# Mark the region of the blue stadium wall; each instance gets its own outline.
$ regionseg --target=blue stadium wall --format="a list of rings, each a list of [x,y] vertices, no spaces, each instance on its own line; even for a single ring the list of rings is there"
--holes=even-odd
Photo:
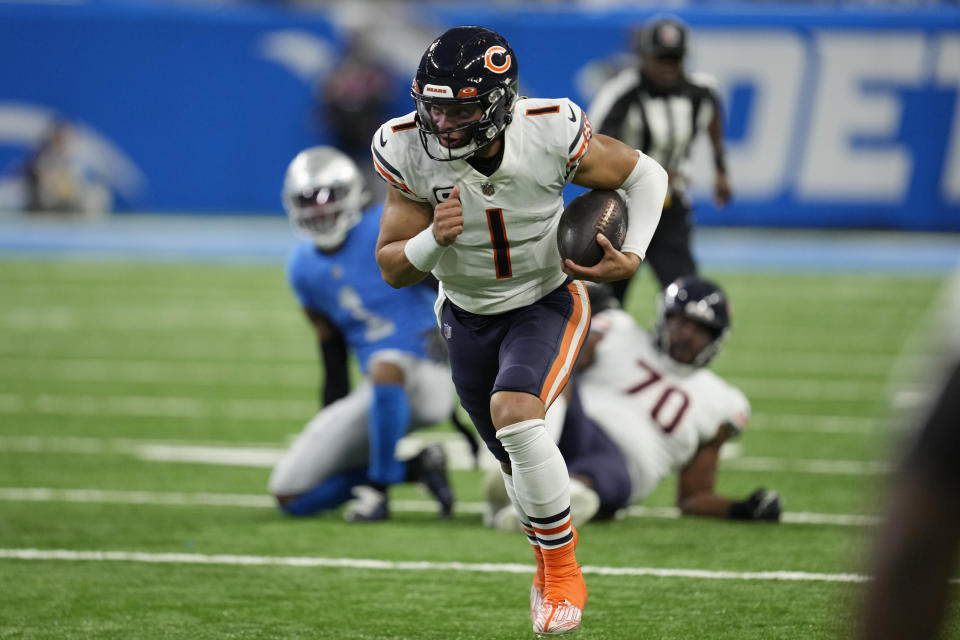
[[[0,178],[8,183],[53,116],[64,116],[77,123],[90,161],[110,183],[118,211],[229,213],[279,213],[279,186],[286,163],[300,148],[333,140],[315,118],[313,82],[331,71],[349,36],[332,16],[268,5],[212,6],[104,1],[70,5],[0,4]],[[713,74],[725,100],[728,162],[737,200],[718,212],[709,204],[710,161],[703,145],[696,152],[697,217],[700,224],[884,228],[960,231],[960,9],[948,6],[915,9],[829,8],[786,8],[776,5],[701,4],[674,11],[694,28],[689,67]],[[599,80],[623,64],[633,25],[656,12],[651,9],[506,9],[454,3],[417,11],[423,41],[406,40],[402,58],[408,75],[397,74],[395,116],[412,109],[407,91],[412,65],[432,35],[454,24],[479,23],[499,30],[511,41],[519,58],[522,90],[528,95],[572,98],[587,107]]]

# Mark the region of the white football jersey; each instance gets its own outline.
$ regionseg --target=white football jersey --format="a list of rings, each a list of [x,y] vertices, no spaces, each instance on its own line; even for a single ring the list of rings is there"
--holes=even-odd
[[[476,314],[496,314],[531,304],[565,282],[555,234],[563,208],[563,187],[573,176],[589,144],[593,130],[583,110],[568,99],[521,99],[514,102],[512,122],[504,129],[504,153],[500,166],[489,178],[474,169],[466,160],[438,161],[431,159],[423,148],[413,112],[385,123],[375,134],[372,144],[374,166],[380,176],[392,187],[414,201],[426,203],[433,207],[448,197],[455,185],[459,187],[464,216],[464,231],[446,251],[432,272],[442,285],[442,292],[456,305]]]
[[[679,364],[657,349],[650,334],[637,326],[632,316],[621,310],[608,310],[594,316],[594,329],[604,332],[604,338],[598,343],[594,362],[579,376],[580,394],[586,411],[618,445],[627,460],[633,485],[631,502],[642,500],[673,470],[682,468],[693,458],[701,445],[715,438],[723,424],[730,424],[739,432],[745,428],[750,412],[749,402],[743,393],[708,369]]]

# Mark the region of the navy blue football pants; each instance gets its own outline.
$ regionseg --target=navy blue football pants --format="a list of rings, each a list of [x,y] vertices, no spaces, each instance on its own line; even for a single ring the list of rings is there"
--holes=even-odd
[[[590,305],[583,282],[571,281],[554,290],[533,304],[500,314],[490,315],[473,314],[445,300],[441,312],[441,330],[447,342],[453,381],[462,406],[466,410],[491,453],[502,462],[509,462],[509,457],[497,438],[490,412],[491,395],[498,391],[516,391],[537,396],[547,408],[562,390],[572,372],[590,324]]]

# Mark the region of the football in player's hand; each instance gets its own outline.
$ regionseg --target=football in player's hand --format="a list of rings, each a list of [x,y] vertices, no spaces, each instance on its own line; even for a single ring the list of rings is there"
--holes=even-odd
[[[596,240],[597,233],[602,233],[611,243],[615,249],[620,250],[624,240],[627,228],[627,214],[625,200],[614,190],[590,190],[572,200],[562,213],[557,232],[558,249],[562,259],[570,259],[578,265],[588,267],[596,265],[602,258],[604,254],[603,250]]]

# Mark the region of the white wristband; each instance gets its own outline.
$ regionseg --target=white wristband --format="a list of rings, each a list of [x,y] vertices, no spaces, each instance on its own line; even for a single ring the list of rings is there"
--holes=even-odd
[[[404,252],[410,264],[420,271],[429,272],[434,268],[447,248],[439,244],[436,240],[433,233],[433,224],[408,240],[404,246]]]

